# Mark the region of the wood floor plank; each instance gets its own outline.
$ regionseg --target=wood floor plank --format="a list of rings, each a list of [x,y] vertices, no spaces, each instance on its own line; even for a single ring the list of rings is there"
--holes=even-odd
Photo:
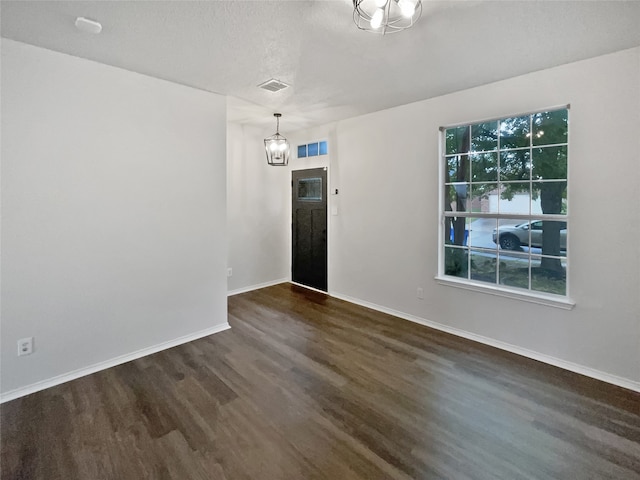
[[[1,479],[120,480],[124,479],[199,480],[377,479],[382,480],[436,479],[471,480],[640,479],[640,394],[617,387],[288,284],[283,284],[229,297],[229,319],[232,329],[3,404],[1,408]]]

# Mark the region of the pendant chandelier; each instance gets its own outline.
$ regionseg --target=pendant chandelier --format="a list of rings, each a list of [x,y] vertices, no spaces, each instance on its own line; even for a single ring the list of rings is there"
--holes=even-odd
[[[413,26],[416,21],[420,18],[422,11],[422,0],[353,0],[354,10],[353,16],[354,22],[359,29],[381,34],[394,33],[404,30]]]
[[[286,138],[279,134],[279,120],[282,115],[279,113],[274,113],[274,117],[276,117],[277,125],[276,133],[273,135],[264,139],[264,141],[267,159],[268,164],[274,166],[284,166],[288,165],[290,150],[290,146]]]

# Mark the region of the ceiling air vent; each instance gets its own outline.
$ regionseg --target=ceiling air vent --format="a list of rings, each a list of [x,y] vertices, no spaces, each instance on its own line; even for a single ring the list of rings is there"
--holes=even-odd
[[[260,88],[267,90],[271,92],[276,92],[284,89],[290,86],[278,80],[274,79],[271,79],[257,86]]]

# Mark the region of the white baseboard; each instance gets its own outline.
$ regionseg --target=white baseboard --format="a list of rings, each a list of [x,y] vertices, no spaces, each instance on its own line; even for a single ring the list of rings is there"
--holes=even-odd
[[[385,313],[441,331],[497,348],[583,375],[631,390],[640,392],[640,382],[634,381],[574,363],[487,337],[469,332],[425,319],[365,301],[337,293],[330,293],[331,296],[339,299]]]
[[[292,281],[288,282],[291,283],[293,285],[300,287],[317,292],[323,294],[328,295],[328,292],[312,287]]]
[[[445,325],[349,296],[331,292],[330,296],[359,305],[464,338],[530,358],[634,391],[640,392],[640,383],[567,361],[503,342]],[[2,403],[106,369],[176,346],[229,329],[229,324],[225,322],[210,328],[187,335],[102,362],[23,387],[0,394],[0,403]],[[227,293],[229,296],[285,282],[289,279],[283,279],[242,289]]]
[[[226,330],[230,328],[228,321],[213,327],[190,334],[127,354],[116,357],[112,359],[94,364],[88,367],[82,368],[41,381],[0,394],[0,404],[24,396],[91,374],[173,347],[207,336]]]
[[[271,281],[259,284],[241,288],[230,291],[228,291],[227,296],[231,296],[263,288],[283,283],[290,281],[288,278],[282,278],[280,279]]]

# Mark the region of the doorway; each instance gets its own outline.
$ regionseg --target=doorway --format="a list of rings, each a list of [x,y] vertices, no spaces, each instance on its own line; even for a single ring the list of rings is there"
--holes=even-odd
[[[292,171],[292,281],[304,285],[327,292],[327,167],[304,170]]]

